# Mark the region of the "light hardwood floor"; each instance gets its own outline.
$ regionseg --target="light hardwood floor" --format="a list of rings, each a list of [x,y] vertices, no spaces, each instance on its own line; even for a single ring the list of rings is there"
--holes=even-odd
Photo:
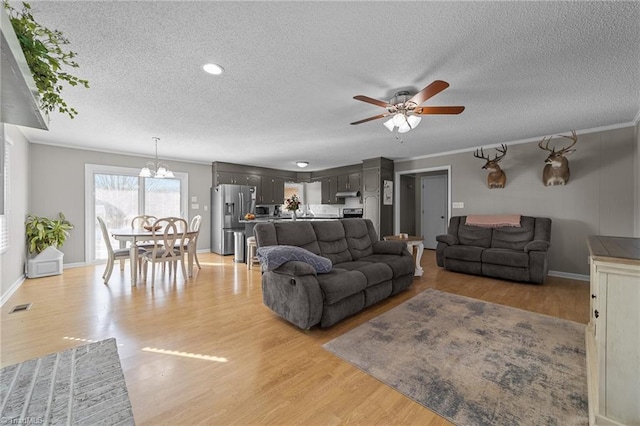
[[[446,425],[447,421],[323,349],[322,344],[388,310],[428,288],[432,288],[584,323],[588,321],[589,287],[587,282],[550,277],[543,286],[520,284],[448,272],[436,267],[434,252],[426,250],[422,262],[425,272],[409,290],[380,303],[328,329],[300,330],[280,319],[261,303],[260,270],[247,270],[245,264],[234,264],[231,256],[224,257],[213,254],[199,254],[201,270],[185,285],[179,271],[177,284],[160,273],[153,288],[146,283],[131,288],[127,265],[123,274],[116,266],[108,286],[101,282],[104,265],[68,269],[60,276],[27,280],[1,309],[1,366],[8,365],[109,337],[116,338],[137,425],[175,424],[279,424],[329,425],[334,424],[393,424]],[[30,311],[8,314],[14,304],[34,303]]]

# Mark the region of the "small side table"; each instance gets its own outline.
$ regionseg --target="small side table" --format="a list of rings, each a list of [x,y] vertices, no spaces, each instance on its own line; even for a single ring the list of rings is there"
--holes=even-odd
[[[410,236],[404,237],[397,235],[392,236],[386,236],[382,238],[386,241],[402,241],[406,243],[409,250],[413,253],[413,248],[416,247],[417,248],[416,259],[416,266],[414,276],[423,276],[423,269],[420,264],[422,255],[424,250],[423,238],[418,236]]]

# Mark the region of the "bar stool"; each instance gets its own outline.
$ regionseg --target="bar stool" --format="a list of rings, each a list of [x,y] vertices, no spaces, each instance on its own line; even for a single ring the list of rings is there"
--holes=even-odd
[[[257,247],[255,236],[251,236],[246,239],[247,243],[247,269],[251,269],[251,267],[254,263],[259,264],[259,261],[256,255]]]

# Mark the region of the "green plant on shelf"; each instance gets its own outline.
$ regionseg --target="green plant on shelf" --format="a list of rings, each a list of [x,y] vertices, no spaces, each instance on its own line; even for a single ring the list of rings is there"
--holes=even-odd
[[[56,110],[60,113],[66,114],[73,119],[78,112],[64,101],[61,94],[64,87],[61,83],[65,82],[71,86],[82,86],[89,88],[88,80],[81,79],[62,70],[64,66],[78,69],[79,65],[75,61],[76,53],[64,50],[63,46],[70,44],[69,40],[59,31],[49,29],[36,22],[32,14],[30,3],[23,2],[22,10],[18,10],[12,7],[7,0],[3,0],[3,6],[7,11],[14,31],[19,42],[41,98],[40,103],[40,108],[48,113]]]

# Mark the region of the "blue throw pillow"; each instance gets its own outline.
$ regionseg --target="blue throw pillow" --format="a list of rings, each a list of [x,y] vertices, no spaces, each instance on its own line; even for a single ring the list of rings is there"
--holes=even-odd
[[[267,246],[258,248],[257,255],[264,271],[271,271],[289,261],[299,261],[307,263],[315,269],[317,273],[327,273],[331,271],[332,267],[332,262],[327,258],[320,256],[300,247],[285,245],[276,245],[272,246]]]

